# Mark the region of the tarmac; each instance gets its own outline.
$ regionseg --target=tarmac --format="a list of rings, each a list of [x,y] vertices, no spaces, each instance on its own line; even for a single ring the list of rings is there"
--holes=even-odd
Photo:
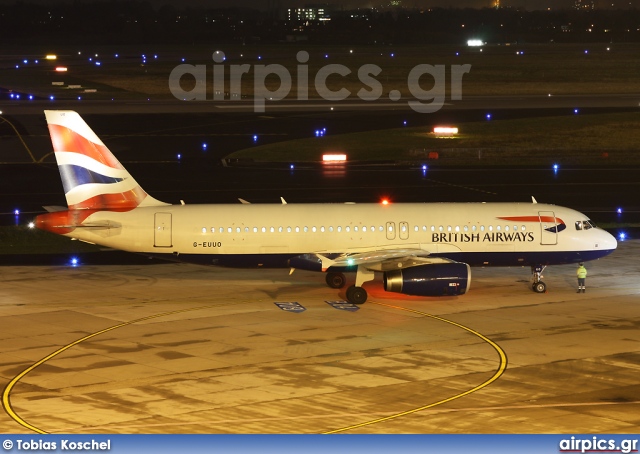
[[[366,284],[370,301],[359,307],[326,302],[344,300],[344,292],[327,288],[322,274],[278,269],[239,270],[178,264],[2,267],[0,277],[0,378],[4,388],[0,433],[587,433],[640,433],[640,280],[640,240],[623,241],[612,255],[588,264],[587,293],[576,293],[575,265],[549,267],[543,274],[549,290],[544,295],[531,292],[529,268],[473,268],[470,293],[461,297],[421,298],[385,293],[379,281]]]

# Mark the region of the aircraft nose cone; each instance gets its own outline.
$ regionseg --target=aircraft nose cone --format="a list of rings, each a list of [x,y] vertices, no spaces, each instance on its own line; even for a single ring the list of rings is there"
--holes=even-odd
[[[601,239],[599,245],[601,249],[609,250],[614,251],[617,247],[617,241],[615,237],[609,233],[605,231],[602,231]]]

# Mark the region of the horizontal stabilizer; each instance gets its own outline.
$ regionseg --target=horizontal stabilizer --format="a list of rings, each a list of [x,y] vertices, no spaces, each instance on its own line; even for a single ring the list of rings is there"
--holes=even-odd
[[[54,212],[66,211],[67,209],[67,207],[59,206],[43,206],[43,207],[46,211],[51,213]]]
[[[81,224],[57,225],[53,226],[54,228],[69,229],[74,229],[78,228],[85,229],[116,229],[121,227],[122,224],[111,221],[103,221],[99,222],[93,222]]]

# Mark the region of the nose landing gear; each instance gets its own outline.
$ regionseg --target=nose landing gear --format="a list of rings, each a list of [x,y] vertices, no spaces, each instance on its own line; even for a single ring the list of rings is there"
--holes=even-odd
[[[532,290],[537,293],[546,293],[546,284],[542,280],[542,273],[547,266],[538,265],[531,267],[533,278]]]

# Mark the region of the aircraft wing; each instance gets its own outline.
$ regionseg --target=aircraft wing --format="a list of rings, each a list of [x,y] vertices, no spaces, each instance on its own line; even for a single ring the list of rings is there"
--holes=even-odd
[[[451,260],[429,256],[430,252],[418,247],[406,247],[404,248],[367,250],[353,251],[341,254],[327,253],[316,253],[304,254],[291,259],[290,264],[292,268],[297,268],[321,271],[326,271],[332,267],[350,267],[361,266],[372,271],[389,271],[427,264],[446,263],[451,263]]]
[[[374,271],[389,271],[427,264],[446,263],[451,263],[451,260],[437,257],[429,257],[430,253],[422,249],[392,249],[353,254],[345,254],[334,259],[334,266],[350,266],[363,265],[368,269]]]

